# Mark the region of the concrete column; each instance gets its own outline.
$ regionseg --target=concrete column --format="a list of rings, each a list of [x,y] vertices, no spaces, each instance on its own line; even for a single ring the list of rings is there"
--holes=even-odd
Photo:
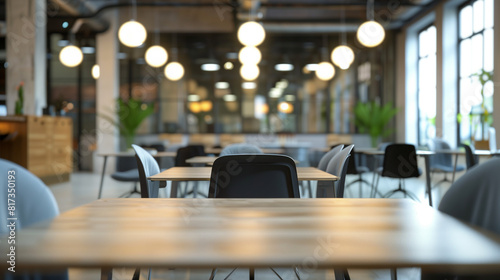
[[[395,118],[396,122],[396,142],[403,143],[407,141],[406,130],[407,125],[406,122],[407,119],[406,114],[406,89],[405,76],[406,78],[405,69],[405,50],[406,32],[402,32],[395,35],[396,45],[396,55],[395,88],[396,92],[395,107],[400,109],[399,110]]]
[[[496,130],[496,135],[497,149],[500,142],[500,47],[500,2],[494,0],[494,47],[494,78],[493,76],[494,84],[494,90],[495,94],[493,96],[494,109],[493,116],[493,126]]]
[[[7,25],[6,47],[8,68],[6,74],[7,110],[9,114],[15,114],[15,103],[18,99],[17,91],[16,89],[21,82],[24,82],[24,114],[29,115],[41,115],[43,107],[46,107],[46,25],[47,19],[46,4],[46,0],[7,0],[6,5]]]
[[[119,26],[117,11],[110,11],[104,15],[111,25],[107,31],[96,36],[96,62],[100,67],[100,76],[96,84],[96,127],[97,153],[110,153],[118,151],[119,147],[119,133],[115,126],[101,116],[109,116],[117,120],[116,111],[115,112],[116,99],[119,95],[119,65],[117,57],[119,49],[119,42],[117,37],[117,33]],[[94,163],[94,171],[99,173],[102,169],[103,161],[101,157],[96,157]],[[115,158],[109,157],[107,165],[107,173],[112,173],[115,169]]]

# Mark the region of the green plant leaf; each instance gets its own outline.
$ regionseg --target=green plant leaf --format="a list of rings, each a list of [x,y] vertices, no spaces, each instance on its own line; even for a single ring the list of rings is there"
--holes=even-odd
[[[367,133],[371,136],[372,140],[377,139],[382,136],[387,136],[394,132],[390,129],[386,129],[386,126],[393,117],[397,114],[398,110],[397,108],[393,108],[392,103],[389,102],[383,106],[381,106],[374,102],[362,103],[360,102],[356,104],[354,110],[355,120],[355,124],[358,128],[361,133]]]

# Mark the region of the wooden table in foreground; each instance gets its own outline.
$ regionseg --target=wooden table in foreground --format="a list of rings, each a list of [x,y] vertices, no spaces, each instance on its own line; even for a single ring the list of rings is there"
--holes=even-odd
[[[174,199],[177,195],[178,182],[183,181],[209,181],[211,176],[211,167],[172,167],[158,174],[148,177],[149,180],[154,181],[172,181],[172,184],[170,197]],[[317,183],[323,182],[327,184],[330,184],[332,193],[335,193],[333,189],[334,184],[333,183],[338,180],[338,177],[313,167],[297,167],[297,176],[299,181],[320,181]]]
[[[287,267],[296,266],[300,268],[381,268],[420,267],[428,271],[462,273],[485,273],[500,272],[500,237],[488,236],[471,228],[460,222],[429,207],[404,199],[151,199],[127,198],[123,199],[102,199],[61,214],[52,221],[25,228],[17,232],[16,253],[19,269],[50,269],[70,267],[109,269],[113,267],[191,268],[238,267]],[[3,252],[7,252],[7,242],[1,242],[0,247]],[[4,268],[8,265],[4,254],[0,266]]]

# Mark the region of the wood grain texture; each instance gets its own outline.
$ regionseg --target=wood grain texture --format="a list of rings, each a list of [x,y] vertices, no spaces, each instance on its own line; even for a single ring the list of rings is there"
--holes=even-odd
[[[214,161],[219,157],[211,156],[196,156],[186,160],[187,163],[194,164],[200,164],[213,165]],[[296,160],[293,161],[297,164],[300,163]]]
[[[211,174],[211,167],[172,167],[156,175],[147,178],[153,181],[209,181]],[[334,181],[338,180],[338,177],[313,167],[297,167],[298,180],[324,181]]]
[[[23,268],[88,267],[228,267],[282,267],[296,265],[302,269],[343,267],[358,268],[387,268],[416,266],[433,271],[468,272],[474,273],[500,271],[500,237],[487,236],[433,209],[409,200],[375,199],[129,199],[105,199],[65,212],[52,221],[21,230],[17,235],[17,251],[18,261]],[[1,252],[7,252],[6,241],[0,244]],[[7,263],[3,260],[1,266],[5,267]]]

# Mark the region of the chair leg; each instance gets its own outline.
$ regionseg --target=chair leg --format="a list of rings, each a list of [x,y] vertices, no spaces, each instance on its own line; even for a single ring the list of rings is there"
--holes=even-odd
[[[391,269],[391,280],[397,280],[397,269]]]
[[[280,280],[284,280],[283,279],[271,266],[270,268],[274,273]]]
[[[139,280],[140,278],[140,268],[136,268],[136,270],[135,270],[133,275],[132,280]]]
[[[212,268],[211,274],[209,279],[212,280],[214,279],[217,272],[217,270],[215,267],[213,270]]]
[[[249,271],[249,278],[250,280],[254,280],[255,276],[255,272],[254,268],[250,268]]]

